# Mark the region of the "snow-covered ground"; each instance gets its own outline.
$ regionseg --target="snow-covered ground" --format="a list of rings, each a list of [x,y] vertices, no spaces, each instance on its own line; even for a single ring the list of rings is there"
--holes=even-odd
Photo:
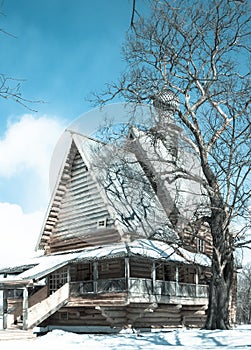
[[[31,350],[40,350],[44,349],[61,350],[90,350],[94,349],[101,350],[105,349],[114,350],[160,350],[164,349],[177,350],[184,350],[224,349],[230,350],[251,349],[251,326],[240,326],[235,329],[228,331],[219,331],[221,330],[209,331],[194,329],[189,330],[183,329],[177,329],[164,332],[148,333],[137,334],[125,332],[117,335],[83,335],[66,332],[59,330],[55,330],[44,336],[29,340],[15,340],[0,341],[0,348],[6,350],[12,349]]]

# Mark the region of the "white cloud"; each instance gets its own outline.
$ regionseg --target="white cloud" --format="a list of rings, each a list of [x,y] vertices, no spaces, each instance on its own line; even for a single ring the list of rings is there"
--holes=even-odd
[[[21,260],[35,255],[35,246],[38,239],[44,216],[44,211],[39,211],[31,213],[25,214],[19,205],[7,203],[0,203],[0,242],[1,240],[0,249],[0,266],[4,266],[10,262],[17,263]]]
[[[0,141],[0,183],[3,189],[1,193],[0,206],[0,265],[4,265],[11,261],[18,262],[20,258],[34,256],[34,251],[41,227],[48,199],[48,187],[49,169],[51,157],[56,143],[63,130],[63,122],[54,117],[44,116],[36,117],[30,114],[26,114],[19,118],[18,122],[10,123],[4,136]],[[17,203],[19,204],[12,204],[8,202]],[[11,200],[7,197],[10,196]]]
[[[30,114],[24,114],[18,122],[10,124],[5,134],[5,136],[0,142],[0,162],[1,166],[0,171],[0,176],[5,177],[9,177],[15,175],[18,171],[30,170],[34,171],[42,177],[48,173],[48,166],[53,148],[60,135],[62,132],[62,124],[57,118],[53,117],[44,116],[37,118]]]
[[[31,209],[35,210],[45,205],[48,199],[49,177],[49,169],[51,157],[56,143],[63,131],[63,123],[59,118],[46,116],[35,117],[31,114],[25,114],[19,118],[18,122],[10,123],[4,136],[0,141],[0,175],[2,187],[4,185],[4,181],[8,181],[5,187],[5,196],[0,199],[9,202],[7,189],[12,190],[12,196],[10,201],[22,205],[24,212]]]

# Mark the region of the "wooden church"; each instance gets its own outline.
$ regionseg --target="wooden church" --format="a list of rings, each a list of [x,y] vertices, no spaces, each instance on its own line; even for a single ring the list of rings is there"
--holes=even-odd
[[[192,215],[188,213],[193,206],[189,195],[178,206],[175,200],[175,188],[169,178],[164,179],[159,176],[163,171],[158,160],[153,158],[156,145],[150,144],[146,132],[135,127],[128,130],[127,137],[129,144],[118,157],[118,148],[112,144],[68,131],[69,141],[55,184],[39,239],[37,248],[44,251],[43,255],[21,266],[6,267],[0,271],[5,277],[0,280],[0,288],[3,292],[3,328],[17,326],[26,329],[35,328],[37,333],[44,333],[54,329],[62,329],[81,333],[88,332],[118,332],[125,328],[144,330],[184,326],[191,327],[202,326],[205,320],[208,300],[208,285],[210,277],[210,266],[211,242],[208,228],[197,223],[196,230],[188,223]],[[168,160],[170,149],[168,154],[161,152]],[[163,148],[163,139],[158,147]]]

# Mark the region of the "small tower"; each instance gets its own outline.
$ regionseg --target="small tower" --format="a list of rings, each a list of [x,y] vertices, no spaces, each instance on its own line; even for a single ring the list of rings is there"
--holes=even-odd
[[[157,93],[153,99],[153,105],[157,112],[157,122],[155,127],[156,133],[163,143],[167,149],[169,149],[171,155],[176,159],[178,151],[178,141],[179,133],[182,132],[182,129],[176,125],[174,118],[175,112],[179,110],[180,101],[177,95],[171,90],[167,88],[163,88],[160,92]]]
[[[160,110],[161,110],[163,117],[165,116],[169,116],[173,118],[173,114],[179,109],[179,104],[180,102],[178,97],[172,90],[165,88],[159,92],[154,96],[153,103],[154,107]]]

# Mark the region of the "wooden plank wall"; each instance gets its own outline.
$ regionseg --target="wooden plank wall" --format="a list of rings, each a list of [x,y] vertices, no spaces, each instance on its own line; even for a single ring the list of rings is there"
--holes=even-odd
[[[69,153],[65,162],[64,169],[57,188],[54,195],[53,202],[50,207],[47,215],[47,219],[45,224],[43,228],[41,239],[39,243],[39,249],[44,249],[46,253],[50,252],[49,240],[53,229],[58,219],[58,214],[60,210],[60,206],[62,198],[66,190],[67,183],[71,177],[70,175],[72,163],[77,151],[77,149],[74,143],[72,143],[70,149]]]
[[[181,326],[194,327],[202,327],[205,321],[206,315],[206,305],[190,305],[164,304],[156,304],[132,303],[126,306],[120,305],[99,306],[91,305],[83,307],[64,307],[58,312],[57,312],[39,326],[54,325],[83,326],[104,326],[119,327],[150,328],[183,327]]]
[[[193,224],[185,226],[183,229],[179,231],[179,235],[186,249],[195,252],[199,252],[204,253],[211,257],[212,253],[212,237],[211,235],[209,226],[207,224],[203,224],[200,222],[198,222]]]
[[[111,260],[102,260],[98,262],[98,279],[104,279],[121,278],[125,278],[125,264],[124,259],[113,259]],[[74,282],[78,282],[82,281],[93,280],[93,263],[92,262],[88,263],[79,263],[72,265],[70,269],[71,281]]]
[[[100,261],[98,264],[98,278],[101,279],[123,278],[125,277],[125,264],[124,259],[112,259],[114,260],[110,260]]]
[[[145,259],[141,259],[139,258],[137,259],[133,258],[135,259],[130,259],[130,277],[140,278],[144,278],[151,279],[152,264],[149,260]]]
[[[63,173],[45,228],[44,236],[47,230],[49,235],[47,242],[47,253],[83,248],[87,246],[92,246],[120,241],[120,236],[114,228],[113,220],[111,219],[106,205],[101,195],[100,190],[83,160],[74,143],[68,157]]]

